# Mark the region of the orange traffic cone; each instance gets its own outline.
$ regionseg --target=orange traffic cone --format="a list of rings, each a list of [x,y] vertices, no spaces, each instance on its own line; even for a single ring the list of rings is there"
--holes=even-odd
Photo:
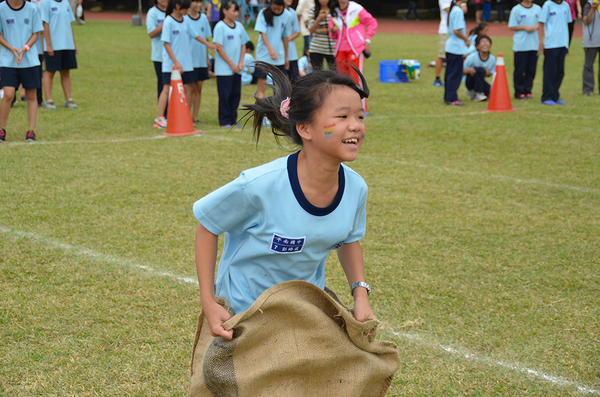
[[[202,131],[196,131],[192,119],[189,106],[186,98],[184,86],[182,81],[181,74],[177,69],[173,68],[171,78],[170,95],[167,118],[167,125],[166,132],[162,135],[173,136],[182,136],[202,133]]]
[[[502,54],[498,54],[496,65],[495,74],[489,97],[488,109],[487,110],[491,112],[502,112],[513,111],[509,91],[505,67],[504,59]]]

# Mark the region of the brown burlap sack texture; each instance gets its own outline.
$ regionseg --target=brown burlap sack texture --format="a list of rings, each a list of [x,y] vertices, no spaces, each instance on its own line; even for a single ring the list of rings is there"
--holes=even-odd
[[[372,320],[361,323],[356,320],[350,310],[340,302],[334,292],[322,290],[313,284],[302,281],[291,281],[273,286],[262,294],[247,311],[235,315],[224,324],[225,329],[234,329],[234,337],[230,342],[221,337],[214,338],[210,335],[208,323],[201,312],[192,355],[192,368],[189,397],[273,396],[298,397],[380,397],[385,395],[399,366],[397,347],[394,343],[375,339],[375,334],[379,321]],[[220,304],[233,313],[227,302],[218,297]]]

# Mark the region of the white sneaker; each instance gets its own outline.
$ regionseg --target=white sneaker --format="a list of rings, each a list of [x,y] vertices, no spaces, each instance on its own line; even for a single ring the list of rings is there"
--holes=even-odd
[[[467,89],[465,89],[466,93],[468,96],[470,100],[474,100],[476,96],[476,93],[474,91]]]
[[[477,102],[485,101],[489,98],[484,94],[482,93],[475,93],[474,101],[475,100]]]

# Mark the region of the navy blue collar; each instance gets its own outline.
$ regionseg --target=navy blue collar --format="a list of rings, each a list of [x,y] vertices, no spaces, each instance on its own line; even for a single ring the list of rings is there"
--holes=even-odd
[[[297,168],[297,161],[299,152],[289,155],[287,162],[288,177],[295,197],[301,207],[311,215],[320,216],[324,216],[333,212],[338,206],[344,194],[345,182],[345,178],[342,164],[339,168],[338,179],[339,184],[338,191],[332,203],[326,207],[317,207],[310,203],[303,193],[299,182]]]

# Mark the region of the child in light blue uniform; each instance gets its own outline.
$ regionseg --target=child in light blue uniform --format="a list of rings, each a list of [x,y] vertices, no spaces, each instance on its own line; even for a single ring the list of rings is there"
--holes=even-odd
[[[467,56],[478,51],[476,47],[475,42],[478,36],[488,36],[488,25],[486,22],[482,22],[470,31],[468,38],[470,42],[470,45],[467,51]]]
[[[171,74],[174,68],[179,69],[182,73],[182,81],[184,85],[186,98],[190,98],[191,92],[191,85],[193,78],[192,40],[196,40],[204,44],[209,48],[214,49],[214,44],[210,43],[198,33],[188,19],[184,18],[191,4],[191,0],[171,0],[167,8],[167,16],[164,21],[161,36],[161,40],[164,44],[162,58],[162,75],[163,89],[158,101],[157,118],[161,123],[155,122],[155,128],[166,128],[166,121],[163,116],[166,109],[169,93],[169,89],[171,81]],[[187,101],[190,107],[191,101]]]
[[[464,62],[463,69],[463,81],[465,85],[467,94],[471,100],[480,101],[487,100],[490,92],[490,85],[485,81],[486,77],[492,76],[495,71],[496,62],[494,57],[490,52],[492,41],[488,36],[482,35],[478,35],[475,44],[478,52],[468,55]]]
[[[251,40],[246,43],[246,52],[244,55],[244,66],[243,71],[239,72],[241,76],[241,85],[248,85],[253,83],[254,78],[253,74],[255,70],[254,65],[255,60],[252,54],[253,54],[255,47]]]
[[[274,96],[263,99],[257,98],[256,104],[244,107],[257,118],[254,124],[256,140],[260,135],[262,118],[269,117],[275,137],[284,136],[302,148],[299,152],[244,172],[235,180],[197,201],[192,208],[200,224],[196,236],[196,261],[202,308],[212,335],[231,339],[234,332],[223,329],[223,323],[232,316],[215,301],[215,295],[225,298],[237,314],[244,311],[267,289],[277,284],[292,280],[303,280],[325,288],[325,264],[330,252],[336,250],[354,298],[354,316],[360,322],[375,317],[367,298],[371,288],[365,282],[363,259],[359,240],[365,235],[367,187],[362,177],[341,162],[355,160],[366,133],[361,98],[369,94],[363,75],[358,72],[362,89],[350,78],[328,71],[317,71],[299,79],[292,88],[285,75],[272,65],[258,62],[256,66],[274,78]],[[218,237],[222,233],[226,237],[215,284],[214,276]]]
[[[290,35],[286,38],[289,42],[288,47],[288,54],[289,64],[288,75],[290,82],[294,83],[299,77],[298,60],[299,59],[297,50],[295,42],[295,39],[300,36],[300,29],[298,21],[298,16],[295,10],[291,6],[294,0],[284,0],[285,5],[286,9],[291,15],[288,21],[289,26],[287,31]]]
[[[217,77],[217,86],[219,98],[219,122],[222,127],[229,128],[236,126],[241,127],[237,123],[237,111],[241,97],[241,75],[238,73],[244,69],[245,44],[250,40],[243,25],[236,20],[239,13],[239,5],[233,0],[223,0],[221,8],[221,21],[216,24],[213,34],[213,42],[221,44],[222,48],[217,49],[215,60],[215,73]]]
[[[448,22],[448,38],[446,42],[446,61],[444,101],[447,105],[458,106],[464,105],[458,98],[457,91],[460,85],[463,73],[463,68],[464,56],[467,52],[470,43],[466,35],[466,27],[463,8],[461,8],[465,0],[454,0],[449,11]]]
[[[22,3],[17,7],[13,7],[6,1],[0,4],[0,69],[1,83],[4,95],[0,104],[0,142],[6,141],[6,125],[16,90],[22,83],[27,100],[29,129],[26,134],[25,140],[32,141],[36,139],[34,131],[36,125],[37,109],[36,91],[40,86],[38,66],[39,62],[37,51],[31,48],[36,42],[43,27],[39,12],[36,6],[23,0],[17,0],[12,3]]]
[[[50,109],[57,109],[52,99],[52,89],[53,79],[56,71],[60,72],[62,85],[65,97],[65,107],[73,109],[79,108],[72,99],[70,70],[77,68],[76,56],[77,50],[71,23],[76,19],[68,1],[44,0],[41,5],[41,12],[44,29],[45,49],[44,57],[46,66],[44,73],[44,89],[46,97],[46,101],[44,107]]]
[[[202,87],[203,81],[209,79],[208,68],[208,57],[207,46],[196,40],[192,40],[192,59],[194,70],[194,76],[191,85],[191,98],[192,118],[194,123],[203,123],[199,118],[199,110],[201,101]],[[185,17],[194,28],[196,32],[206,40],[212,36],[210,24],[206,16],[201,13],[203,4],[202,0],[192,0],[188,13]]]
[[[148,11],[146,19],[147,32],[151,40],[152,49],[151,54],[151,59],[154,64],[155,71],[157,78],[157,98],[159,97],[163,88],[162,77],[162,55],[163,43],[161,40],[162,29],[164,20],[166,16],[165,12],[168,5],[169,0],[156,0],[155,5]]]
[[[528,99],[532,98],[531,90],[536,73],[538,57],[540,52],[539,27],[538,21],[542,11],[541,7],[534,3],[533,0],[522,0],[521,3],[513,7],[510,14],[508,27],[515,32],[513,40],[514,62],[514,73],[513,78],[515,91],[514,96],[518,99]]]
[[[284,0],[270,0],[269,6],[261,10],[256,18],[255,31],[259,32],[259,37],[256,52],[256,60],[268,63],[277,67],[282,73],[287,74],[285,65],[289,65],[289,49],[286,38],[291,35],[289,19],[292,15],[285,9]],[[263,98],[265,94],[266,84],[266,74],[259,70],[256,73],[258,88],[256,95],[259,98]]]
[[[564,101],[561,100],[559,91],[564,75],[564,63],[568,48],[569,35],[568,32],[568,23],[572,22],[571,11],[568,3],[562,0],[547,0],[543,5],[539,21],[544,27],[543,31],[544,35],[543,43],[544,47],[544,65],[543,90],[541,102],[544,105],[564,105]]]

